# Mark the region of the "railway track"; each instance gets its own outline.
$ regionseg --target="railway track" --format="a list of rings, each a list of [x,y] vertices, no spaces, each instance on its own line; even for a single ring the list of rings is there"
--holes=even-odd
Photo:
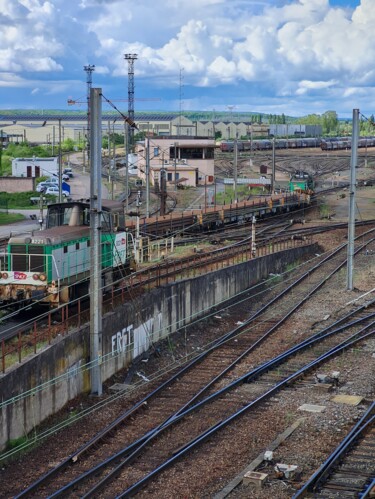
[[[340,499],[346,497],[358,497],[362,498],[373,497],[375,492],[375,402],[373,402],[357,423],[328,458],[301,489],[294,495],[293,499],[305,497],[316,497],[324,499]]]
[[[286,353],[280,344],[280,354],[270,362],[266,350],[262,352],[263,358],[257,366],[249,371],[248,355],[267,339],[267,346],[272,339],[278,344],[277,332],[293,313],[334,274],[341,268],[343,257],[341,248],[292,284],[281,294],[252,315],[244,324],[226,334],[199,356],[184,367],[172,378],[166,381],[83,448],[17,497],[40,497],[40,486],[49,497],[67,496],[78,494],[82,497],[94,497],[105,484],[107,497],[125,497],[134,493],[148,481],[189,451],[235,419],[263,403],[273,394],[325,360],[336,353],[338,343],[342,343],[342,347],[374,333],[375,312],[361,308],[341,319],[299,345],[294,344]],[[254,397],[250,402],[244,386],[258,379]],[[111,453],[108,457],[108,432],[115,432],[115,425],[122,429],[111,441]],[[123,423],[131,414],[132,418],[124,430]],[[95,460],[92,454],[94,446],[99,448]],[[140,460],[139,455],[145,448],[152,453],[143,454]],[[132,468],[122,469],[132,461]],[[115,485],[108,484],[116,477]],[[83,459],[87,452],[87,462]],[[146,433],[139,432],[141,427]],[[98,444],[104,439],[103,445]]]

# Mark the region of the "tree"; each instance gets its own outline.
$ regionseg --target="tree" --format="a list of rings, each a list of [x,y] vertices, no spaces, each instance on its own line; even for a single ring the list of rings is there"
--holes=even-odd
[[[336,111],[327,111],[323,114],[322,118],[323,132],[327,134],[333,133],[337,133],[338,123],[338,117]]]
[[[314,125],[322,125],[322,117],[319,115],[315,114],[311,114],[304,117],[298,118],[296,122],[297,124]]]

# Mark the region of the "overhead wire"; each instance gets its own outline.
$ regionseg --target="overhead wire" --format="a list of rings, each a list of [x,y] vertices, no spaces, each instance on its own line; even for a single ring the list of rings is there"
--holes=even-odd
[[[168,364],[148,377],[149,381],[141,380],[128,386],[126,390],[121,391],[107,398],[80,412],[76,417],[68,419],[39,434],[34,433],[34,438],[30,438],[22,447],[20,447],[0,456],[0,460],[7,458],[23,449],[35,444],[43,440],[49,436],[64,428],[112,403],[118,399],[131,394],[137,389],[152,381],[156,380],[167,373],[172,371],[178,366],[184,365],[194,357],[210,349],[215,341],[214,339],[201,347],[199,353],[195,351],[187,355],[183,358]],[[250,288],[239,293],[235,296],[231,298],[231,305],[226,305],[221,309],[216,308],[211,314],[193,321],[186,327],[190,327],[199,322],[218,314],[222,311],[237,305],[245,301],[250,299],[249,296],[245,296],[239,301],[234,299],[242,295],[247,295],[253,290],[261,286],[266,286],[267,288],[251,295],[251,300],[266,292],[271,291],[293,279],[290,273],[297,269],[302,269],[306,265],[313,262],[317,259],[330,253],[332,249],[327,252],[317,255],[305,262],[280,274],[280,279],[275,282],[274,276],[270,279],[272,286],[267,287],[268,280],[258,283]],[[49,381],[11,399],[0,404],[0,408],[5,405],[29,396],[33,395],[45,387],[58,382],[68,375],[65,372],[64,374]],[[91,368],[86,365],[79,368],[80,372]],[[242,334],[241,331],[238,335]]]

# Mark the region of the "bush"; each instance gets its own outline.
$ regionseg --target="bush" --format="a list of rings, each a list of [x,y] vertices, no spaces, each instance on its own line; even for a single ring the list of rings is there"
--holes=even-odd
[[[26,209],[31,207],[30,197],[34,197],[39,194],[37,194],[33,191],[26,192],[20,192],[16,193],[0,192],[0,207],[5,208],[11,209],[24,208]]]

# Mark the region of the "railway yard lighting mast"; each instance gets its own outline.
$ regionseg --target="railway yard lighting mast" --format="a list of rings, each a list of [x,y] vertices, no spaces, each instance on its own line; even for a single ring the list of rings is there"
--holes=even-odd
[[[87,161],[89,165],[90,159],[90,95],[92,84],[92,74],[95,69],[95,65],[91,65],[89,64],[84,66],[84,71],[86,72],[87,76],[87,131],[87,139],[86,143],[87,151]]]
[[[128,118],[134,122],[134,63],[136,59],[137,61],[138,55],[136,54],[125,54],[124,57],[128,62]],[[134,130],[132,127],[128,127],[129,138],[128,139],[128,145],[131,150],[133,148],[134,140],[133,142],[134,136]]]

